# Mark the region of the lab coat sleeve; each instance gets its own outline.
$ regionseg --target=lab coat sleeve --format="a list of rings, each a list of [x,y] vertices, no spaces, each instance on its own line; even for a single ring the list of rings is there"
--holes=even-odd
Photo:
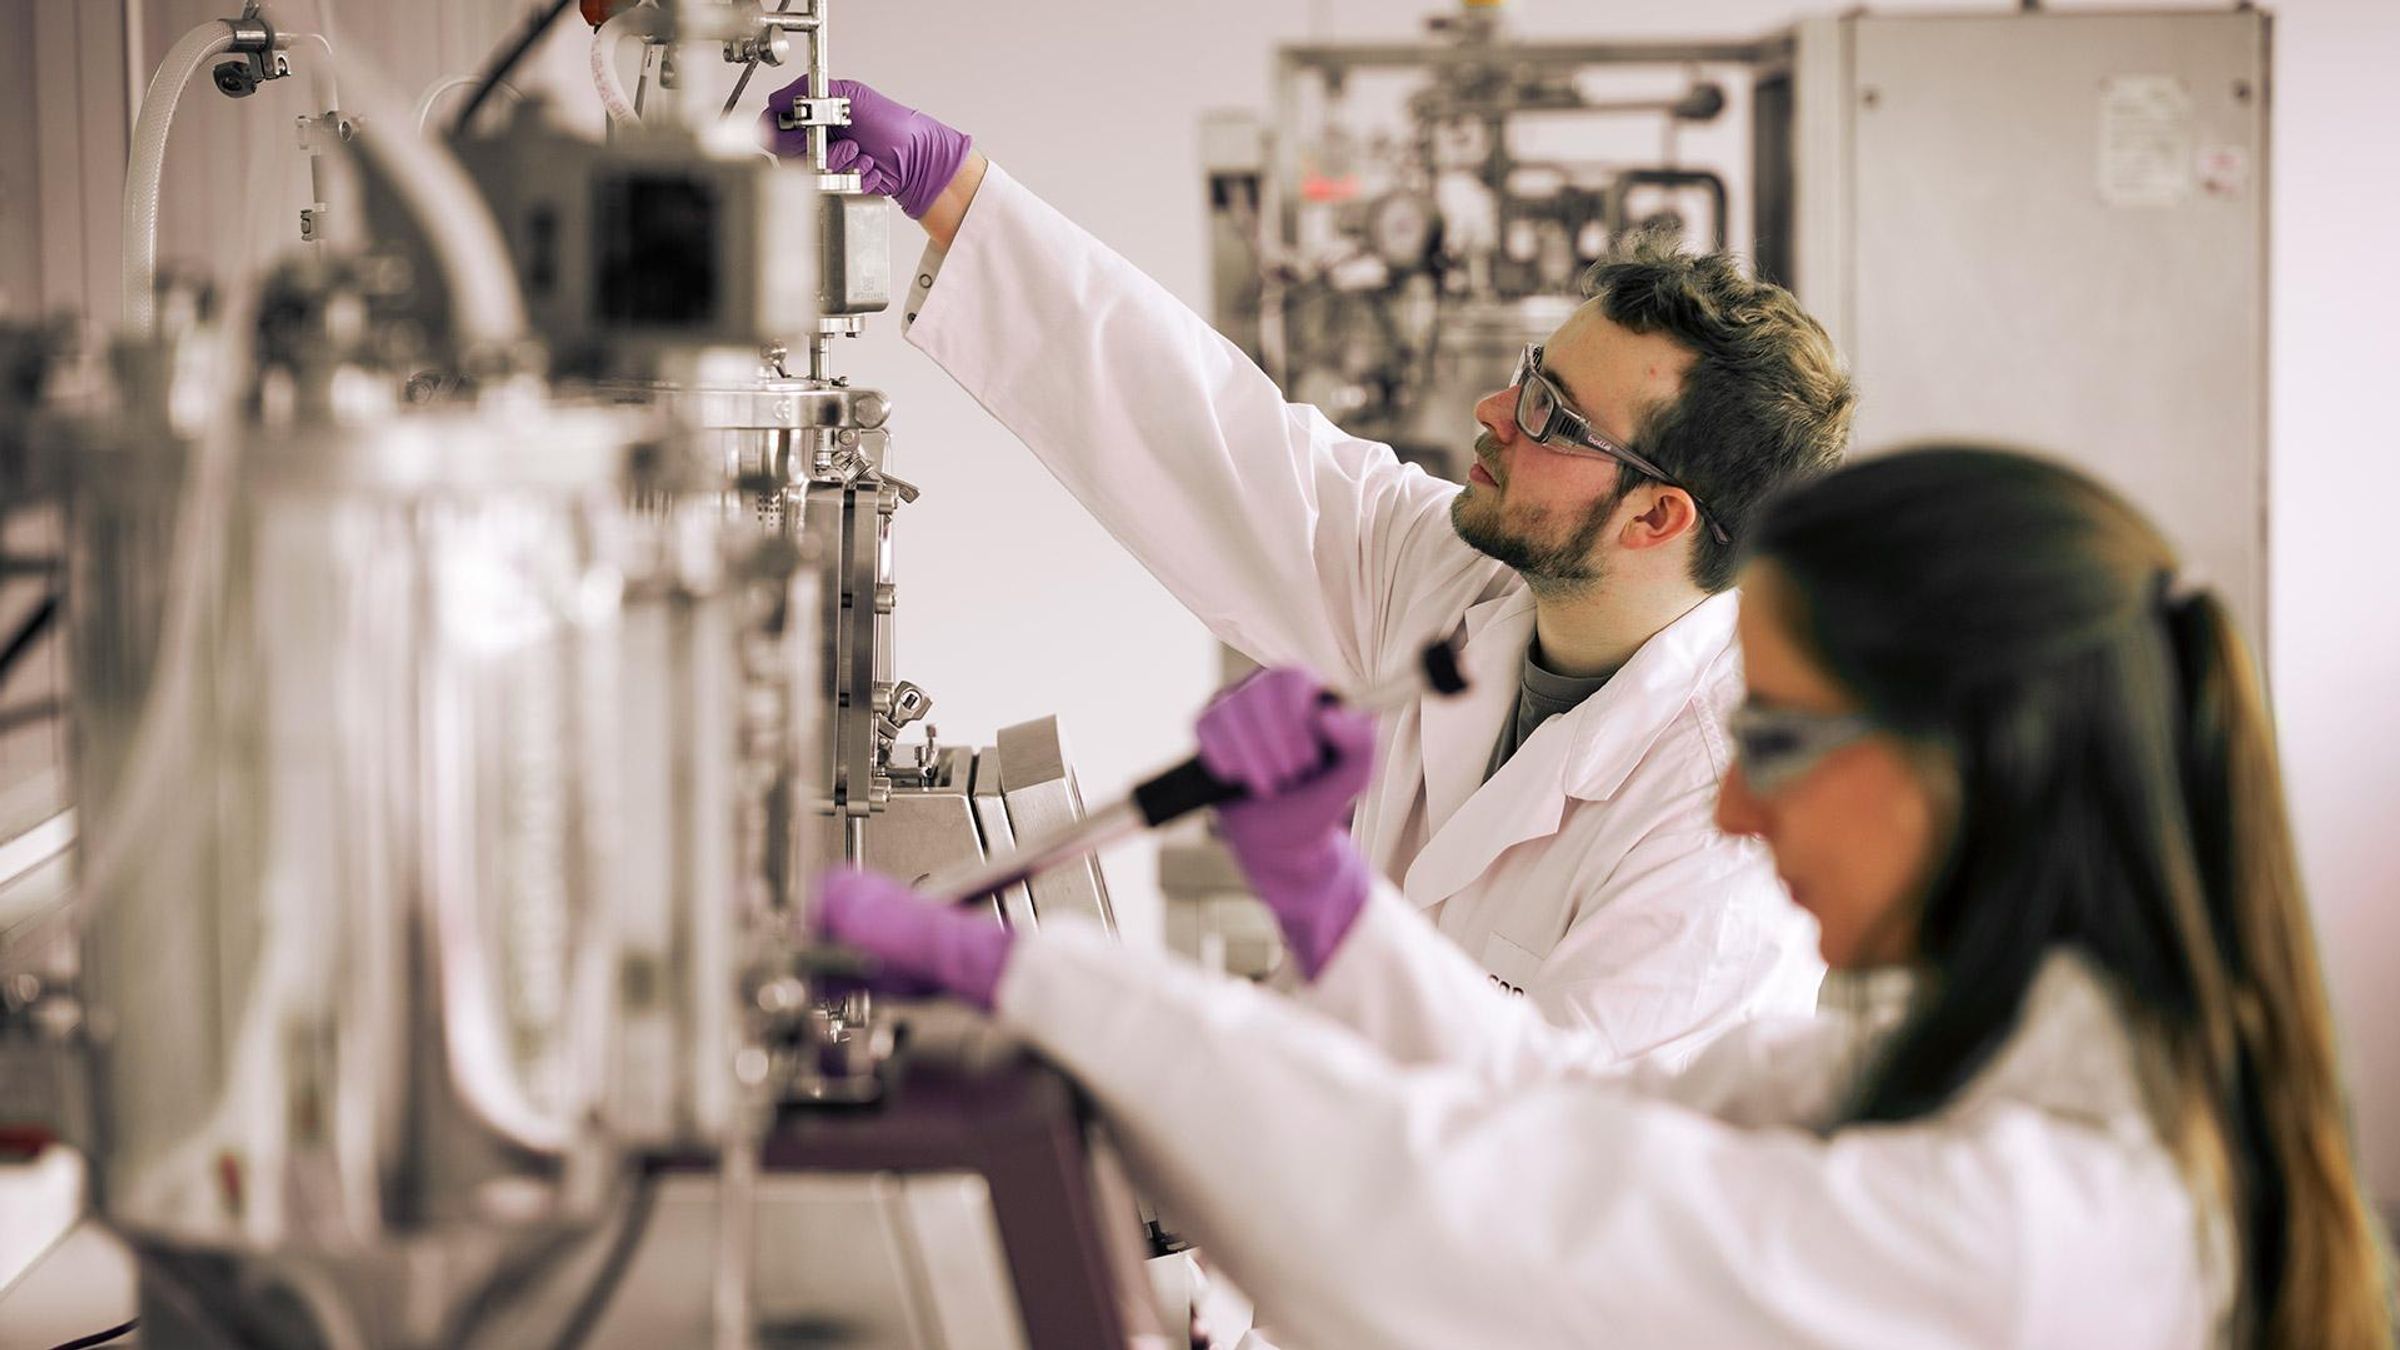
[[[1403,1064],[1445,1064],[1467,1070],[1498,1084],[1521,1083],[1564,1074],[1610,1072],[1623,1060],[1605,1040],[1551,1024],[1527,999],[1506,990],[1431,925],[1388,882],[1378,877],[1360,914],[1316,980],[1294,991],[1300,1003],[1364,1036],[1386,1054]]]
[[[1584,1029],[1562,1027],[1541,1014],[1528,999],[1506,991],[1428,923],[1395,889],[1379,879],[1359,918],[1317,980],[1293,991],[1300,1004],[1365,1036],[1396,1063],[1451,1066],[1506,1091],[1553,1079],[1617,1080],[1640,1092],[1746,1124],[1820,1120],[1842,1080],[1828,1069],[1851,1058],[1854,1019],[1819,1018],[1804,1008],[1775,1008],[1698,1048],[1626,1056],[1614,1042]]]
[[[2035,1297],[2106,1301],[2111,1244],[2157,1242],[2139,1226],[2157,1219],[2105,1138],[2016,1110],[1970,1126],[1861,1127],[1826,1138],[1796,1129],[1744,1129],[1615,1083],[1564,1078],[1508,1092],[1450,1066],[1398,1066],[1357,1036],[1271,993],[1109,946],[1095,935],[1047,928],[1020,944],[1000,990],[1000,1017],[1087,1086],[1140,1179],[1297,1345],[1393,1347],[1655,1345],[1960,1346],[2026,1343],[2011,1319]],[[2032,1279],[2028,1251],[2071,1284]]]
[[[1460,543],[1447,521],[1456,487],[1401,464],[1386,446],[1345,435],[1311,407],[1291,403],[1248,358],[1166,290],[993,166],[988,172],[907,334],[1036,455],[1121,544],[1224,641],[1265,664],[1303,664],[1337,680],[1356,682],[1384,675],[1392,652],[1431,639],[1498,574],[1497,566]]]
[[[1524,996],[1505,990],[1380,879],[1359,919],[1316,981],[1298,995],[1310,1007],[1360,1032],[1399,1062],[1456,1064],[1498,1084],[1521,1084],[1563,1074],[1591,1075],[1636,1061],[1654,1070],[1680,1069],[1728,1019],[1808,1015],[1813,1010],[1819,970],[1807,926],[1755,853],[1713,832],[1660,831],[1637,845],[1607,877],[1589,881],[1591,896],[1540,965]]]

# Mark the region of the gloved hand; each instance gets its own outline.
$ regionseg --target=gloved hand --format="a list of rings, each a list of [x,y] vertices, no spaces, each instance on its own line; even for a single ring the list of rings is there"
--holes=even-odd
[[[1218,808],[1222,835],[1260,896],[1277,918],[1288,948],[1310,979],[1322,969],[1365,905],[1370,871],[1347,837],[1346,824],[1352,803],[1366,784],[1372,767],[1374,724],[1370,717],[1325,701],[1323,687],[1304,670],[1268,669],[1216,698],[1198,723],[1199,759],[1218,778],[1244,786],[1250,797]]]
[[[996,990],[1012,948],[1013,935],[993,921],[989,913],[946,906],[915,894],[906,884],[885,875],[848,869],[827,873],[821,880],[815,921],[821,935],[876,957],[896,982],[879,979],[876,984],[912,992],[934,991],[953,995],[988,1012],[994,1008]]]
[[[921,218],[958,172],[972,146],[972,138],[915,109],[888,99],[864,83],[840,78],[829,81],[832,96],[850,99],[850,125],[831,128],[827,156],[830,171],[860,173],[864,191],[893,197],[911,219]],[[809,97],[809,78],[805,75],[770,96],[760,122],[767,147],[781,159],[806,154],[806,128],[779,128],[776,119],[799,99]]]

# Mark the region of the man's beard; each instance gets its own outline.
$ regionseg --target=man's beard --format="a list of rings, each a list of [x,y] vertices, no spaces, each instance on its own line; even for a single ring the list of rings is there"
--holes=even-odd
[[[1555,594],[1586,590],[1598,585],[1605,575],[1601,561],[1593,556],[1593,547],[1624,497],[1625,485],[1620,483],[1619,489],[1593,505],[1564,541],[1544,545],[1507,529],[1502,523],[1501,487],[1481,489],[1494,497],[1482,510],[1470,510],[1469,499],[1478,488],[1463,489],[1453,500],[1450,512],[1453,528],[1464,543],[1518,572],[1537,593]]]

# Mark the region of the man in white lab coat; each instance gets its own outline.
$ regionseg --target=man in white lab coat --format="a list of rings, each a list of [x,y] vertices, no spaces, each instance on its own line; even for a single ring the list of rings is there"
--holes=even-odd
[[[1477,465],[1462,492],[1287,400],[1267,376],[1184,304],[974,152],[964,135],[861,86],[835,81],[852,108],[833,155],[923,223],[932,239],[906,307],[909,336],[1023,441],[1129,550],[1224,641],[1263,663],[1307,665],[1337,683],[1362,683],[1402,667],[1426,641],[1457,633],[1472,690],[1388,717],[1355,830],[1361,849],[1498,984],[1525,995],[1555,1022],[1595,1030],[1623,1055],[1685,1055],[1717,1030],[1763,1012],[1808,1010],[1821,972],[1810,926],[1785,898],[1765,851],[1717,832],[1711,812],[1727,753],[1719,721],[1740,694],[1731,580],[1738,535],[1760,499],[1789,478],[1830,468],[1846,446],[1852,390],[1826,334],[1781,289],[1747,280],[1723,255],[1695,257],[1652,242],[1594,270],[1594,298],[1531,354],[1517,382],[1475,405]],[[1398,1054],[1431,1053],[1444,1033],[1405,1014],[1414,1002],[1349,988],[1308,994]]]

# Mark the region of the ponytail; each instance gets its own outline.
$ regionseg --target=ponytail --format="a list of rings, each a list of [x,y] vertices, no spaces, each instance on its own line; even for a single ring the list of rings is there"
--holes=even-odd
[[[2358,1183],[2321,969],[2292,843],[2270,725],[2257,675],[2227,608],[2212,592],[2179,593],[2163,585],[2158,596],[2181,691],[2179,764],[2197,881],[2215,951],[2196,967],[2224,972],[2216,988],[2201,987],[2201,1052],[2210,1062],[2196,1078],[2211,1090],[2225,1185],[2240,1238],[2243,1342],[2279,1350],[2336,1350],[2392,1346],[2391,1262]]]
[[[1951,838],[1913,906],[1915,961],[1926,973],[1907,1017],[1880,1049],[1842,1123],[1912,1121],[1937,1112],[2006,1044],[2043,962],[2070,952],[2106,978],[2134,1033],[2154,1121],[2210,1231],[2195,1238],[2236,1258],[2227,1343],[2243,1350],[2371,1350],[2392,1345],[2389,1262],[2357,1180],[2331,1018],[2284,807],[2269,719],[2247,649],[2219,598],[2175,585],[2173,548],[2134,506],[2087,474],[2029,456],[1974,446],[1933,446],[1869,459],[1790,491],[1760,520],[1753,544],[1795,597],[1795,636],[1885,729],[1938,752],[1957,802]]]

